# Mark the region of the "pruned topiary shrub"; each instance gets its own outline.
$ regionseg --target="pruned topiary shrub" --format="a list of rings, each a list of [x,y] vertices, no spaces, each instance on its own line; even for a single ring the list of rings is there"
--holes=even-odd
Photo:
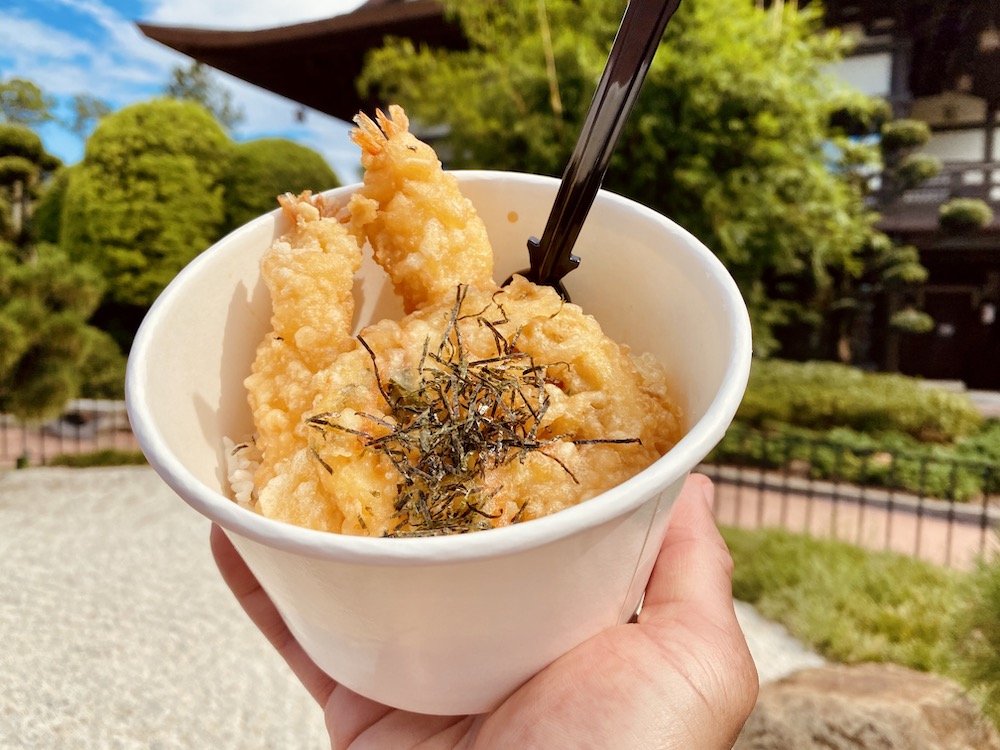
[[[990,206],[983,200],[972,198],[954,198],[943,204],[939,211],[939,225],[942,230],[951,233],[960,233],[973,231],[987,226],[993,221],[994,215]]]
[[[883,151],[894,151],[918,147],[924,144],[929,140],[931,132],[929,126],[922,121],[907,119],[899,119],[885,123],[881,130],[881,140]]]

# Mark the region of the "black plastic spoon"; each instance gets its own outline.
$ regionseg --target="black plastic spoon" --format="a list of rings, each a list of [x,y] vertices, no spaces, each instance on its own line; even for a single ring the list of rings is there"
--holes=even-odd
[[[570,299],[560,280],[580,264],[580,258],[572,254],[572,250],[602,182],[618,139],[637,97],[667,23],[682,0],[631,0],[627,7],[573,153],[564,171],[559,189],[541,239],[532,236],[528,241],[530,269],[519,273],[535,283],[555,287],[564,299]]]

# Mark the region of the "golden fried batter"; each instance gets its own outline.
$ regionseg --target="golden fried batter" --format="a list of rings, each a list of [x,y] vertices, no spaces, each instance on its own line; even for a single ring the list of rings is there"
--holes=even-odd
[[[273,332],[259,347],[252,375],[246,381],[255,420],[260,463],[255,472],[252,507],[269,517],[321,530],[379,536],[448,533],[508,525],[551,513],[601,493],[640,471],[666,452],[680,437],[681,419],[660,367],[648,357],[636,357],[604,335],[596,321],[549,289],[517,277],[501,290],[492,278],[492,254],[483,224],[429,147],[412,136],[401,108],[390,107],[391,119],[379,112],[376,123],[360,115],[353,139],[363,149],[364,185],[350,200],[343,224],[334,217],[335,209],[307,194],[281,200],[296,226],[267,252],[261,269],[274,303]],[[409,312],[401,321],[378,321],[351,339],[352,285],[362,241],[367,240]]]
[[[278,200],[293,224],[291,231],[275,242],[263,259],[262,274],[272,296],[272,331],[259,346],[253,369],[246,383],[257,433],[255,443],[265,458],[253,476],[263,510],[296,494],[307,497],[311,489],[295,482],[295,475],[284,468],[306,444],[303,415],[315,401],[313,377],[343,352],[357,345],[350,335],[354,307],[353,276],[360,266],[361,250],[357,240],[332,215],[334,208],[307,192],[296,198],[284,195]]]
[[[493,254],[484,225],[469,200],[460,193],[456,179],[443,171],[435,151],[408,132],[408,121],[401,107],[393,105],[388,108],[391,118],[378,111],[378,124],[361,114],[351,138],[362,150],[362,164],[365,169],[364,186],[349,204],[355,224],[362,229],[374,251],[376,260],[388,273],[407,313],[451,295],[458,284],[493,285]]]

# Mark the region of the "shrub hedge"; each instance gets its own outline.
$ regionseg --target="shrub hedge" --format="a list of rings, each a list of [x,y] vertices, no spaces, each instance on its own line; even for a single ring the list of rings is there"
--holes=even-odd
[[[982,427],[983,419],[967,396],[926,385],[919,379],[896,374],[866,372],[856,368],[829,362],[812,362],[802,363],[779,360],[754,360],[749,385],[736,419],[744,424],[761,427],[777,423],[817,430],[844,428],[867,434],[901,433],[912,436],[921,442],[949,443],[974,433]]]
[[[929,386],[919,379],[894,374],[872,373],[833,363],[764,360],[754,362],[747,392],[732,427],[707,460],[711,462],[804,472],[815,478],[896,489],[926,496],[960,501],[979,500],[982,496],[1000,493],[1000,420],[984,420],[966,395]]]
[[[985,495],[1000,494],[1000,428],[991,444],[983,435],[982,443],[991,450],[980,454],[962,444],[950,447],[937,444],[922,444],[905,435],[890,433],[875,437],[845,429],[835,429],[819,434],[798,428],[776,427],[768,430],[754,429],[738,423],[733,425],[706,461],[713,463],[802,472],[811,478],[880,487],[908,492],[917,495],[963,502],[980,500]]]

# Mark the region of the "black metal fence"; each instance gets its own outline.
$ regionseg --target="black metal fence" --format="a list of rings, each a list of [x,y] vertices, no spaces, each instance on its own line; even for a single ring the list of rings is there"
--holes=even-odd
[[[721,445],[699,469],[716,483],[715,512],[719,523],[746,528],[778,528],[918,557],[942,565],[967,569],[980,557],[1000,553],[1000,462],[942,457],[931,453],[915,454],[750,430],[734,425]],[[75,401],[59,419],[32,423],[0,414],[0,469],[49,465],[59,457],[107,450],[138,451],[138,444],[130,428],[123,402]]]
[[[27,421],[17,419],[9,415],[0,414],[0,469],[47,465],[66,456],[73,456],[109,450],[134,452],[139,450],[138,443],[130,427],[123,401],[79,400],[71,403],[59,418],[47,420]]]
[[[745,528],[781,528],[823,538],[836,539],[871,549],[884,549],[952,567],[969,568],[979,558],[1000,552],[1000,461],[947,457],[928,451],[919,453],[811,439],[787,434],[773,434],[736,425],[701,469],[716,482],[716,514],[720,523]]]

